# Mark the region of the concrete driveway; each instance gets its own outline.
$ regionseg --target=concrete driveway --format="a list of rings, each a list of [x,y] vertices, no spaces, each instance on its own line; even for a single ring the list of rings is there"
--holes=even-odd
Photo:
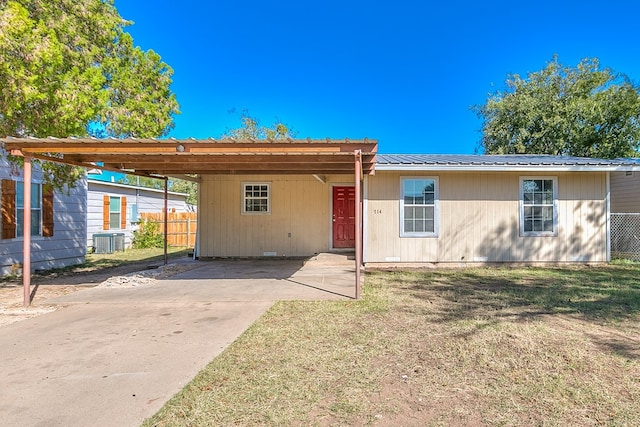
[[[198,267],[150,285],[132,288],[92,288],[64,296],[52,302],[66,305],[57,311],[0,328],[0,425],[33,426],[136,426],[160,409],[165,402],[184,387],[204,366],[219,354],[278,300],[348,299],[354,297],[354,263],[343,256],[322,254],[302,266],[302,261],[284,260],[245,260],[198,262]]]

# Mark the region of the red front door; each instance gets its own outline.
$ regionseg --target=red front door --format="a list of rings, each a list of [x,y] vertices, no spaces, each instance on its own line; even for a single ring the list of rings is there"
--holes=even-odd
[[[351,186],[337,187],[336,185],[333,189],[333,248],[355,248],[355,188]]]

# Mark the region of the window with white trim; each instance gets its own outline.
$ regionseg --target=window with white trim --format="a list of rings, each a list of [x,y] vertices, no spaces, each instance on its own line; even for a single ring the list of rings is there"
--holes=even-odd
[[[401,182],[400,217],[400,237],[432,237],[437,236],[438,230],[438,177],[402,177]]]
[[[558,212],[557,205],[558,190],[557,181],[557,177],[550,177],[520,177],[520,232],[521,236],[553,236],[557,235]]]
[[[271,210],[270,195],[270,183],[243,183],[243,195],[242,214],[270,214]]]
[[[38,236],[42,234],[42,185],[37,183],[31,183],[31,236]],[[24,183],[20,181],[16,181],[16,234],[19,237],[24,235]]]

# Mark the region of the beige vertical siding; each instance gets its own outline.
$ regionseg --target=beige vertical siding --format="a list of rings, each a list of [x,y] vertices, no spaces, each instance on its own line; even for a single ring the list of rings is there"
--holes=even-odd
[[[611,212],[620,213],[640,213],[640,172],[633,172],[629,175],[624,172],[612,172],[610,184],[611,192]]]
[[[263,256],[267,253],[274,253],[278,256],[307,256],[330,249],[331,241],[331,189],[334,184],[353,185],[353,176],[329,176],[326,183],[322,183],[313,177],[304,175],[275,176],[267,175],[243,176],[214,176],[204,176],[200,189],[200,200],[199,204],[200,224],[199,239],[200,257]],[[271,184],[271,213],[267,215],[242,215],[242,186],[243,182],[267,182]]]
[[[377,171],[376,175],[368,177],[366,211],[365,262],[545,262],[606,261],[606,173],[570,172],[554,173],[470,172],[436,172],[414,173]],[[400,237],[399,210],[400,178],[404,176],[437,176],[439,180],[439,233],[437,237]],[[520,176],[556,176],[558,180],[558,236],[519,237],[519,180]]]

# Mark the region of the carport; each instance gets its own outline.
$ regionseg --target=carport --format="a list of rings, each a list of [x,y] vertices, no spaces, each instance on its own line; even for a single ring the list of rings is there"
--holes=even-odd
[[[377,140],[287,139],[282,140],[188,139],[140,139],[50,138],[19,138],[7,137],[0,140],[10,154],[24,157],[24,182],[31,182],[31,159],[50,161],[88,168],[95,168],[135,175],[164,179],[166,195],[168,178],[172,177],[200,182],[204,175],[249,175],[259,173],[265,175],[311,175],[322,182],[328,174],[352,175],[355,190],[355,296],[359,298],[361,287],[362,246],[363,236],[362,184],[364,175],[373,174],[377,149]],[[30,185],[24,185],[24,257],[23,268],[24,304],[28,307],[30,296],[30,255],[31,247],[30,224]]]

